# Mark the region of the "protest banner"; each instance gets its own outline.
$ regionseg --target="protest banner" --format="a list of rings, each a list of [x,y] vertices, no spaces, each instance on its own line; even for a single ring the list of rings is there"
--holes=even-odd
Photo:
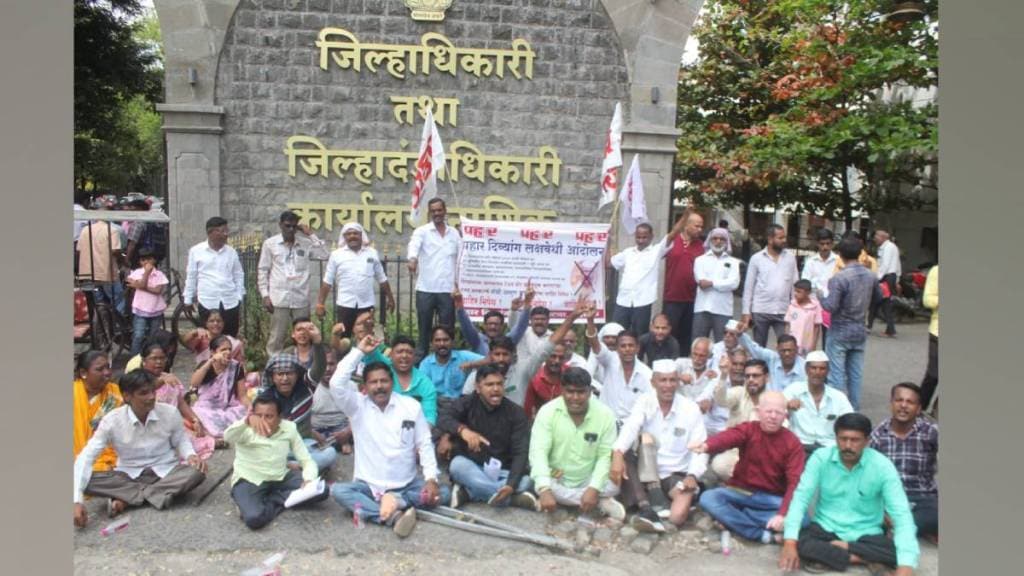
[[[603,322],[605,317],[603,260],[610,225],[606,223],[577,223],[482,221],[463,218],[461,222],[462,237],[460,250],[458,287],[463,296],[464,308],[473,320],[481,320],[484,313],[492,309],[507,311],[513,299],[523,294],[529,281],[536,293],[532,306],[543,306],[551,310],[551,321],[563,319],[570,314],[580,296],[596,300],[597,309],[596,322]]]

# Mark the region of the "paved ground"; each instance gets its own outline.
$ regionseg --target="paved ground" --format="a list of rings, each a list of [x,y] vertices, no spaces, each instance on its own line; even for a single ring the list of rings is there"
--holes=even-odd
[[[158,513],[150,509],[131,510],[131,527],[109,538],[99,535],[106,519],[98,513],[102,503],[94,499],[89,505],[91,522],[87,528],[75,531],[75,574],[238,574],[277,551],[287,551],[282,573],[298,575],[365,573],[400,574],[436,574],[439,566],[452,575],[500,573],[519,574],[632,574],[673,569],[699,568],[704,575],[776,574],[777,547],[738,543],[730,557],[708,551],[700,531],[688,530],[662,538],[649,554],[639,554],[617,539],[586,553],[550,553],[537,547],[472,534],[422,522],[410,538],[399,542],[391,532],[372,525],[357,531],[337,504],[330,500],[307,509],[289,510],[260,532],[248,531],[240,521],[225,481],[197,508],[194,493],[170,510]],[[869,339],[865,370],[864,411],[875,423],[887,414],[888,387],[899,381],[919,382],[925,367],[927,347],[926,323],[899,325],[899,338],[891,340],[874,335]],[[565,515],[551,520],[520,510],[494,511],[475,505],[469,509],[536,532],[564,526]],[[938,574],[937,548],[923,542],[920,574]],[[215,454],[207,483],[230,465],[230,450]],[[351,473],[351,459],[343,457],[332,472],[333,478],[348,479]],[[192,358],[181,354],[176,372],[187,371]]]

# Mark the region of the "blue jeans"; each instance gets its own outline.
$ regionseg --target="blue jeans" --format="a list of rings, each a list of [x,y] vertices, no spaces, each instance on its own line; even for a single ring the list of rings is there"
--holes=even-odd
[[[855,411],[859,411],[859,405],[865,346],[865,341],[854,342],[844,341],[834,337],[829,339],[826,345],[826,353],[829,359],[829,371],[827,379],[828,385],[845,393]]]
[[[455,456],[449,466],[449,475],[454,483],[458,483],[466,489],[470,496],[471,501],[478,502],[486,502],[501,488],[507,483],[509,471],[504,469],[501,470],[497,481],[492,480],[484,471],[482,466],[463,456]],[[515,489],[516,493],[526,492],[532,489],[533,484],[531,478],[527,475],[523,475]],[[510,499],[506,498],[501,505],[509,505]]]
[[[155,331],[161,328],[163,324],[163,316],[147,317],[136,315],[133,318],[133,329],[132,342],[130,356],[134,356],[140,353],[142,348],[144,339]]]
[[[312,438],[304,438],[303,441],[306,446],[310,456],[317,465],[318,471],[322,471],[333,466],[338,456],[338,452],[334,446],[330,445],[323,449],[318,448],[316,440]],[[294,454],[289,454],[289,461],[296,461]]]
[[[354,514],[356,503],[361,506],[361,518],[379,524],[385,524],[379,516],[380,507],[379,502],[375,500],[370,486],[363,481],[357,480],[353,482],[334,484],[331,490],[332,497],[344,508]],[[420,493],[426,483],[423,479],[417,477],[409,484],[401,488],[387,491],[399,497],[398,509],[403,510],[411,506],[418,508],[430,508],[434,507],[420,504]],[[439,485],[440,501],[445,504],[450,498],[450,492],[447,486]]]
[[[418,329],[418,342],[416,358],[421,359],[427,355],[432,334],[432,328],[435,324],[434,317],[436,311],[438,316],[436,325],[444,325],[454,330],[455,324],[455,315],[454,304],[451,294],[426,292],[416,290],[416,309]]]
[[[749,540],[760,540],[769,520],[778,513],[783,497],[763,492],[755,492],[749,496],[726,486],[709,490],[700,495],[699,504],[706,512],[730,530]]]
[[[94,296],[96,303],[107,303],[112,305],[119,315],[125,316],[125,310],[124,285],[118,281],[113,282],[97,282]]]

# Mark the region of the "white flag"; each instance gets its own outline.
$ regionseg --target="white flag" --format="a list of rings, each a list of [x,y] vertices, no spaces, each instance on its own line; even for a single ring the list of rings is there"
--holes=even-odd
[[[639,154],[635,154],[633,158],[629,171],[620,194],[621,212],[621,222],[628,233],[634,233],[638,224],[648,222],[642,178],[640,173]]]
[[[423,204],[436,195],[437,185],[436,186],[437,174],[443,172],[445,165],[445,159],[443,145],[432,114],[432,109],[428,106],[422,134],[421,144],[415,167],[413,188],[411,194],[411,211],[409,221],[414,226],[419,224]]]
[[[622,116],[620,103],[616,103],[612,121],[607,136],[601,175],[601,194],[598,209],[614,200],[619,181],[619,169],[623,165],[621,153],[622,131]]]

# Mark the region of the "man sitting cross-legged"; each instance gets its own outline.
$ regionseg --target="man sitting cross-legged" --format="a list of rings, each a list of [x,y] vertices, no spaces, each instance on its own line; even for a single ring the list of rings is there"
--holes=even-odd
[[[622,496],[627,505],[638,505],[639,511],[632,523],[640,531],[663,531],[658,514],[653,510],[648,494],[649,489],[660,490],[672,500],[668,520],[679,527],[686,521],[694,497],[699,491],[698,480],[707,469],[708,458],[706,454],[694,454],[687,448],[690,443],[703,443],[707,438],[701,411],[695,402],[677,393],[680,383],[674,360],[662,359],[654,362],[652,381],[654,390],[640,397],[634,405],[631,414],[624,422],[613,449],[610,475],[612,482],[618,485],[625,481]],[[642,483],[638,469],[636,451],[631,449],[641,434],[652,436],[657,445],[656,465],[658,480],[650,488]]]
[[[197,456],[185,431],[182,419],[176,407],[156,402],[154,376],[139,368],[122,376],[118,383],[125,404],[106,414],[74,462],[74,525],[84,527],[87,522],[87,513],[83,501],[83,494],[109,497],[108,514],[113,517],[129,506],[140,506],[147,502],[159,510],[167,507],[176,496],[187,493],[205,480],[206,464]],[[118,456],[116,467],[110,472],[93,472],[94,462],[109,444]]]
[[[558,504],[577,507],[585,514],[597,508],[614,519],[625,520],[625,508],[613,498],[618,492],[618,487],[608,479],[611,459],[611,449],[616,437],[616,422],[612,410],[592,396],[590,375],[582,368],[569,368],[562,375],[562,396],[547,403],[539,410],[531,431],[530,458],[531,472],[543,512],[553,512]]]
[[[446,408],[439,417],[439,428],[453,437],[453,458],[448,469],[454,485],[451,507],[457,507],[467,500],[501,506],[511,503],[530,510],[538,510],[537,500],[529,492],[532,484],[526,472],[529,450],[529,423],[524,409],[505,397],[504,375],[498,366],[493,364],[478,368],[474,392],[461,397]]]
[[[430,429],[419,402],[410,397],[394,394],[391,370],[382,362],[369,363],[363,369],[363,387],[365,395],[359,392],[352,381],[352,375],[362,358],[372,352],[380,342],[368,334],[340,362],[329,384],[337,404],[349,418],[353,430],[354,448],[354,482],[334,484],[331,494],[341,506],[364,519],[381,524],[393,525],[396,535],[404,538],[410,534],[416,523],[415,507],[435,507],[449,496],[447,488],[438,484],[438,471]],[[422,468],[424,479],[417,476],[417,457]]]
[[[805,570],[815,572],[828,570],[844,571],[852,564],[866,564],[871,574],[889,574],[884,567],[896,567],[896,576],[909,576],[918,565],[919,550],[913,516],[897,469],[885,455],[867,446],[871,432],[871,422],[865,415],[850,412],[835,420],[836,446],[819,449],[810,457],[785,519],[785,539],[778,566],[785,571],[797,570],[803,560]],[[811,523],[801,527],[803,517],[816,493],[818,497]],[[884,514],[890,516],[893,527],[893,540],[886,537],[883,531]]]
[[[747,539],[768,543],[781,541],[779,533],[804,466],[804,452],[799,439],[782,425],[786,417],[786,399],[780,392],[765,392],[760,395],[757,407],[759,421],[742,423],[713,437],[703,444],[689,446],[696,452],[718,453],[731,448],[739,448],[739,458],[732,476],[726,486],[709,490],[700,497],[700,505],[709,514],[728,529]]]
[[[224,436],[235,448],[231,495],[239,508],[242,520],[251,529],[256,530],[270,523],[284,508],[284,503],[291,492],[317,480],[318,472],[317,464],[311,457],[295,423],[282,418],[282,403],[277,397],[265,394],[257,397],[253,402],[252,411],[247,417],[234,423],[225,430]],[[290,453],[302,466],[301,474],[288,466]],[[307,502],[325,500],[328,495],[326,490]]]

